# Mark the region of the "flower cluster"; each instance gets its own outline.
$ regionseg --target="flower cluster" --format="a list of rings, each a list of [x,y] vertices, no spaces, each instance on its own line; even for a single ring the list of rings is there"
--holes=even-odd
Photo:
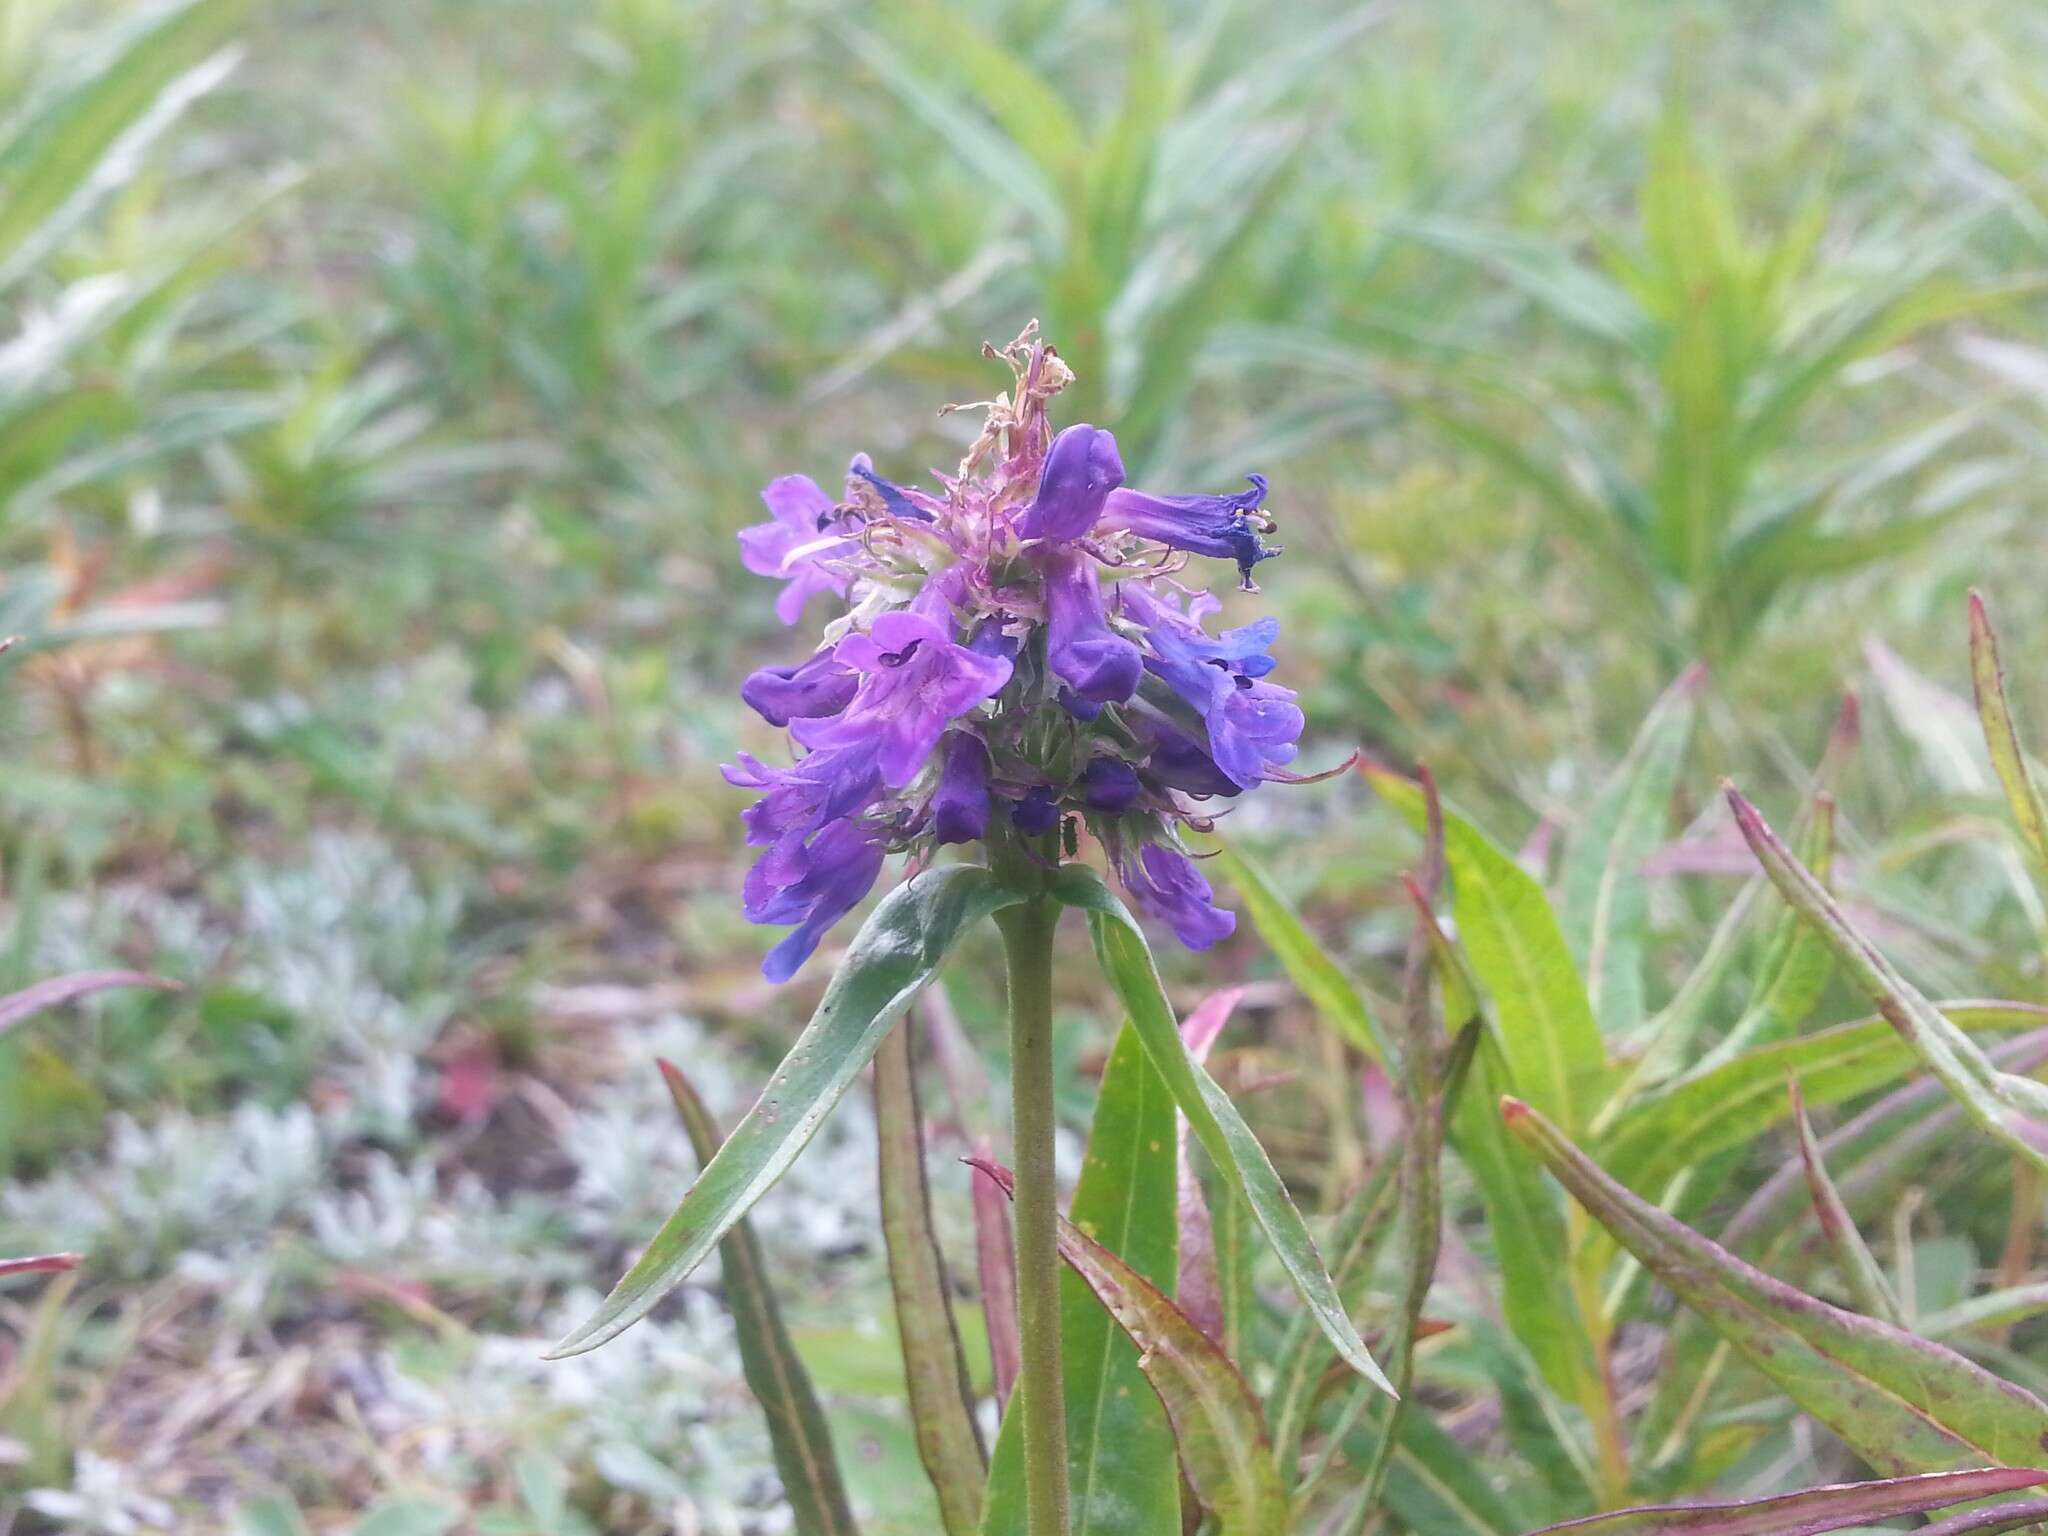
[[[998,356],[1016,373],[1014,389],[990,404],[982,434],[936,494],[882,479],[865,454],[854,458],[838,501],[805,476],[778,478],[762,492],[772,520],[740,533],[746,568],[784,583],[777,616],[794,625],[816,595],[844,605],[807,661],[754,672],[742,698],[802,749],[792,768],[771,767],[744,753],[726,778],[761,795],[744,816],[748,842],[763,849],[744,886],[745,912],[753,922],[796,925],[763,963],[770,979],[786,980],[876,881],[886,854],[1004,837],[1048,859],[1075,848],[1079,822],[1100,842],[1130,897],[1196,949],[1225,937],[1235,922],[1178,842],[1179,827],[1204,820],[1192,802],[1235,796],[1285,772],[1304,722],[1292,692],[1269,681],[1276,619],[1212,634],[1206,623],[1218,600],[1179,579],[1191,554],[1235,561],[1244,591],[1258,562],[1273,556],[1261,477],[1238,495],[1153,495],[1128,488],[1113,435],[1085,424],[1051,434],[1046,403],[1073,377],[1056,352],[1027,333]]]

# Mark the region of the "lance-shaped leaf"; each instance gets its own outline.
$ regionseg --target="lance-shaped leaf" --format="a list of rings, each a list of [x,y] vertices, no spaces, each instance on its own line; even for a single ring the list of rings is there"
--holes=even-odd
[[[2048,1484],[2048,1472],[2029,1469],[1995,1468],[1937,1473],[1807,1489],[1791,1494],[1728,1503],[1648,1506],[1613,1512],[1545,1527],[1530,1536],[1565,1533],[1575,1536],[1809,1536],[1900,1516],[1947,1508],[1968,1501]],[[2044,1508],[2039,1504],[2028,1505],[2036,1519],[2043,1518]]]
[[[1212,1339],[1222,1343],[1225,1336],[1225,1304],[1217,1260],[1214,1228],[1201,1178],[1189,1149],[1189,1128],[1185,1117],[1177,1114],[1179,1255],[1175,1296],[1183,1311]],[[1205,1068],[1212,1047],[1244,994],[1244,987],[1231,987],[1209,994],[1181,1023],[1181,1034],[1195,1063]]]
[[[1347,1364],[1383,1388],[1391,1389],[1346,1312],[1302,1218],[1260,1144],[1225,1093],[1188,1054],[1141,929],[1120,900],[1086,866],[1068,865],[1059,870],[1048,889],[1058,900],[1087,912],[1097,956],[1118,994],[1148,1054],[1219,1174],[1250,1208],[1299,1294]]]
[[[1680,1169],[1706,1156],[1746,1145],[1785,1119],[1789,1108],[1782,1086],[1789,1075],[1798,1077],[1809,1105],[1836,1104],[1895,1082],[1911,1073],[1921,1059],[1883,1018],[1868,1018],[1753,1049],[1706,1071],[1690,1074],[1646,1096],[1620,1118],[1599,1145],[1602,1162],[1623,1172],[1632,1189],[1657,1192]],[[2026,1030],[2048,1025],[2048,1009],[2034,1004],[1988,1000],[1960,1000],[1939,1004],[1942,1013],[1964,1029],[1985,1033]]]
[[[931,1216],[922,1123],[915,1076],[911,1030],[907,1027],[892,1030],[876,1052],[874,1080],[881,1215],[914,1436],[949,1536],[972,1536],[979,1524],[987,1467],[974,1412],[965,1359],[951,1309],[950,1290]]]
[[[748,1223],[737,1221],[719,1245],[727,1302],[733,1317],[745,1379],[766,1418],[776,1468],[802,1536],[854,1536],[856,1530],[824,1414],[776,1302],[762,1251]],[[708,1164],[718,1150],[720,1139],[715,1121],[683,1073],[672,1063],[664,1059],[658,1063],[700,1164]]]
[[[633,1324],[704,1260],[725,1233],[788,1168],[924,986],[930,982],[962,931],[1021,898],[983,867],[958,865],[922,872],[886,896],[858,931],[814,1015],[762,1093],[634,1265],[592,1317],[554,1346],[549,1359],[591,1350]]]
[[[2042,1522],[2038,1500],[2011,1501],[1951,1516],[1922,1527],[1914,1536],[1999,1536],[2004,1533],[2039,1527]]]
[[[1358,989],[1317,940],[1271,882],[1264,870],[1229,845],[1218,843],[1215,864],[1235,888],[1255,929],[1321,1018],[1370,1059],[1384,1063],[1390,1057],[1375,1020]]]
[[[1572,1128],[1586,1124],[1601,1105],[1607,1073],[1605,1047],[1563,932],[1538,881],[1464,818],[1446,809],[1444,817],[1445,853],[1453,885],[1453,914],[1463,949],[1479,982],[1492,1001],[1501,1046],[1517,1093]],[[1426,829],[1429,812],[1418,784],[1370,764],[1364,770],[1375,790],[1420,830]]]
[[[1006,1412],[1021,1365],[1018,1307],[1015,1285],[1015,1250],[1007,1199],[986,1178],[978,1176],[972,1180],[972,1209],[976,1236],[977,1270],[990,1348],[992,1372],[999,1413]],[[993,1159],[993,1150],[984,1139],[976,1148],[977,1156]]]
[[[1180,1529],[1180,1498],[1172,1431],[1159,1401],[1146,1388],[1136,1349],[1076,1273],[1062,1275],[1059,1308],[1064,1374],[1072,1536],[1151,1536]],[[1131,1026],[1121,1029],[1105,1066],[1083,1167],[1070,1204],[1070,1220],[1151,1283],[1163,1289],[1174,1285],[1177,1250],[1175,1112],[1172,1099]],[[1020,1417],[1010,1414],[999,1433],[983,1518],[983,1536],[1021,1536],[1026,1529]],[[1006,1192],[977,1159],[975,1182],[1001,1201]]]
[[[115,988],[143,988],[165,991],[180,990],[180,983],[133,970],[107,970],[78,973],[46,979],[0,998],[0,1034],[38,1013],[95,993]]]
[[[1877,1008],[1966,1109],[1979,1126],[2040,1169],[2048,1170],[2048,1086],[2000,1071],[1969,1036],[1926,1000],[1852,925],[1835,900],[1767,826],[1756,809],[1730,785],[1726,792],[1744,837],[1788,902],[1820,931],[1851,978],[1871,997]]]
[[[1825,1159],[1808,1117],[1797,1079],[1789,1085],[1791,1111],[1802,1162],[1819,1226],[1835,1258],[1836,1266],[1855,1301],[1866,1314],[1900,1326],[1905,1322],[1890,1286],[1857,1227],[1826,1166]]]
[[[2027,761],[2011,712],[1995,635],[1982,596],[1974,590],[1969,595],[1970,650],[1973,687],[1989,753],[2023,843],[2034,862],[2037,873],[2048,880],[2048,805]]]
[[[1837,1309],[1766,1275],[1630,1192],[1587,1158],[1551,1123],[1528,1105],[1506,1098],[1501,1113],[1515,1134],[1591,1214],[1681,1301],[1701,1314],[1748,1362],[1878,1469],[1891,1475],[1946,1469],[1974,1463],[2023,1464],[2048,1448],[2048,1405],[1953,1352],[1888,1324]]]
[[[1644,1018],[1644,963],[1648,924],[1648,888],[1642,867],[1665,839],[1672,798],[1695,715],[1697,694],[1706,674],[1704,666],[1696,663],[1681,675],[1651,709],[1623,763],[1593,801],[1566,852],[1560,876],[1561,926],[1585,977],[1589,1002],[1603,1032],[1634,1029]]]
[[[1216,1519],[1221,1536],[1285,1536],[1289,1510],[1255,1396],[1226,1356],[1162,1291],[1063,1217],[1058,1228],[1060,1253],[1138,1349],[1140,1366],[1170,1419],[1182,1466],[1199,1501]],[[1008,1170],[983,1165],[1008,1190]]]

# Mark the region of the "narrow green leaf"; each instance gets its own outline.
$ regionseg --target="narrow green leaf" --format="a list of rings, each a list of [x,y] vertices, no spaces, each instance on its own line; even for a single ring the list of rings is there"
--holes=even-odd
[[[1809,1536],[1903,1515],[1934,1511],[1972,1500],[2034,1487],[2048,1481],[2048,1471],[1996,1468],[1940,1473],[1807,1489],[1796,1493],[1730,1503],[1652,1506],[1623,1510],[1546,1527],[1530,1536],[1568,1532],[1575,1536]]]
[[[2048,808],[2039,785],[2035,782],[2017,733],[2006,693],[1996,638],[1982,596],[1973,590],[1969,599],[1971,669],[1977,707],[1989,753],[2022,840],[2044,881],[2048,881]]]
[[[1137,1350],[1140,1367],[1169,1417],[1182,1466],[1199,1501],[1216,1518],[1221,1536],[1287,1536],[1287,1504],[1255,1396],[1226,1356],[1162,1291],[1064,1217],[1059,1228],[1060,1255],[1081,1277]],[[1008,1172],[990,1164],[977,1164],[1008,1189]]]
[[[1604,1033],[1635,1029],[1645,1016],[1644,967],[1648,920],[1648,886],[1642,866],[1666,839],[1671,801],[1696,712],[1696,698],[1706,670],[1697,663],[1678,678],[1652,708],[1622,765],[1596,797],[1567,849],[1561,872],[1561,926],[1586,980],[1589,1003]]]
[[[1686,1076],[1639,1100],[1598,1144],[1602,1162],[1625,1172],[1627,1184],[1642,1193],[1656,1190],[1684,1167],[1704,1157],[1745,1145],[1785,1119],[1789,1107],[1782,1091],[1787,1076],[1797,1076],[1811,1105],[1840,1103],[1894,1082],[1912,1072],[1921,1059],[1885,1020],[1875,1017],[1842,1024],[1746,1052],[1709,1070]],[[1941,1012],[1964,1029],[1981,1032],[2030,1030],[2048,1024],[2048,1007],[2020,1002],[1961,1000],[1940,1004]]]
[[[737,1220],[719,1245],[726,1298],[734,1321],[745,1379],[767,1422],[776,1469],[802,1536],[852,1536],[856,1531],[825,1415],[781,1315],[761,1248],[748,1222]],[[716,1122],[679,1067],[663,1059],[660,1068],[700,1165],[708,1165],[720,1147]]]
[[[810,1022],[763,1092],[635,1264],[593,1316],[553,1347],[549,1359],[581,1353],[600,1345],[637,1321],[706,1257],[722,1236],[787,1169],[920,991],[933,978],[953,944],[967,927],[1021,899],[984,868],[958,864],[920,873],[890,893],[862,925]]]
[[[1519,1528],[1510,1508],[1488,1479],[1485,1461],[1451,1438],[1426,1415],[1416,1414],[1405,1419],[1387,1477],[1386,1502],[1410,1531],[1438,1536],[1509,1536]]]
[[[1138,1353],[1077,1273],[1062,1275],[1060,1304],[1073,1536],[1152,1536],[1180,1528],[1179,1479],[1171,1427],[1139,1370]],[[1162,1291],[1175,1283],[1177,1253],[1175,1113],[1172,1098],[1130,1024],[1119,1032],[1104,1070],[1084,1163],[1070,1205],[1070,1221]],[[982,1527],[985,1536],[1021,1536],[1025,1529],[1021,1419],[1007,1414],[996,1444]],[[976,1185],[996,1191],[989,1175],[977,1172]]]
[[[1069,864],[1058,871],[1049,889],[1059,901],[1087,912],[1097,955],[1151,1058],[1217,1171],[1248,1204],[1300,1295],[1348,1366],[1384,1388],[1389,1386],[1349,1318],[1300,1215],[1264,1151],[1226,1094],[1188,1055],[1141,929],[1120,900],[1087,867]]]
[[[1214,864],[1234,886],[1254,927],[1323,1021],[1337,1029],[1347,1042],[1373,1061],[1384,1063],[1390,1058],[1371,1013],[1355,985],[1303,923],[1262,868],[1227,843],[1217,843]]]
[[[2036,1166],[2048,1171],[2048,1086],[2000,1071],[1968,1035],[1926,1000],[1852,925],[1828,892],[1771,831],[1755,808],[1730,785],[1726,791],[1744,837],[1788,902],[1821,932],[1843,967],[1938,1078],[1957,1096],[1978,1126]]]
[[[1789,1086],[1792,1117],[1803,1165],[1819,1226],[1835,1257],[1836,1267],[1862,1311],[1898,1327],[1905,1322],[1891,1287],[1857,1227],[1829,1173],[1809,1119],[1796,1078]]]
[[[1881,1472],[1900,1475],[1988,1461],[1994,1465],[2024,1463],[2048,1446],[2048,1405],[1943,1347],[1882,1322],[1836,1309],[1768,1276],[1636,1196],[1591,1162],[1549,1121],[1527,1105],[1508,1098],[1501,1111],[1514,1134],[1586,1208],[1681,1301],[1704,1316],[1748,1362]]]
[[[1605,1047],[1557,918],[1537,881],[1463,817],[1445,810],[1445,851],[1453,883],[1453,911],[1461,942],[1478,980],[1493,1002],[1502,1047],[1516,1091],[1565,1124],[1579,1127],[1599,1108],[1607,1074]],[[1420,830],[1427,823],[1423,795],[1417,784],[1370,764],[1364,769],[1375,790]]]
[[[874,1056],[874,1081],[881,1211],[891,1290],[896,1312],[912,1425],[920,1456],[938,1500],[942,1520],[950,1536],[971,1536],[979,1526],[987,1464],[976,1423],[967,1368],[950,1303],[951,1292],[931,1215],[922,1122],[915,1077],[910,1029],[891,1029]]]

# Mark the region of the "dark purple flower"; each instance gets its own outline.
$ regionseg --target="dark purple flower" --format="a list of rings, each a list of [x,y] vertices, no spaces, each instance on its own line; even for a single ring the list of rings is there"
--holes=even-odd
[[[1093,560],[1077,551],[1061,550],[1049,554],[1044,563],[1048,665],[1081,699],[1097,704],[1124,702],[1134,694],[1144,666],[1138,646],[1109,628]]]
[[[773,521],[739,531],[743,564],[754,573],[787,581],[774,609],[783,624],[796,624],[809,598],[824,591],[844,596],[849,579],[822,566],[821,561],[853,553],[860,546],[834,526],[836,505],[809,476],[789,475],[773,480],[761,493]]]
[[[939,784],[929,804],[936,841],[942,844],[972,842],[985,836],[988,827],[990,804],[988,778],[990,765],[987,749],[979,737],[968,731],[953,731],[946,734],[942,746]]]
[[[1016,827],[1028,835],[1039,835],[1050,831],[1059,823],[1061,814],[1057,796],[1049,786],[1041,785],[1028,790],[1010,809],[1011,820]]]
[[[838,659],[863,674],[857,693],[842,713],[829,719],[793,721],[792,731],[804,745],[821,748],[876,742],[883,782],[897,789],[915,780],[949,722],[1000,691],[1012,673],[1009,660],[981,655],[953,641],[949,631],[931,618],[899,610],[878,617],[868,633],[847,635],[835,648]]]
[[[1070,542],[1086,536],[1095,526],[1108,497],[1124,480],[1124,470],[1112,433],[1078,423],[1059,432],[1048,449],[1036,495],[1016,527],[1020,538]]]
[[[1214,906],[1212,889],[1191,860],[1177,851],[1158,844],[1146,844],[1135,857],[1121,859],[1117,870],[1128,892],[1142,909],[1166,922],[1185,946],[1196,950],[1208,948],[1234,931],[1236,914]]]
[[[1244,788],[1222,771],[1204,746],[1183,732],[1163,722],[1153,724],[1154,737],[1151,751],[1144,764],[1146,773],[1161,786],[1198,797],[1235,796]]]
[[[764,975],[773,982],[787,981],[815,950],[824,932],[864,898],[880,873],[884,851],[865,828],[852,820],[831,821],[806,841],[791,839],[768,850],[749,872],[743,891],[745,916],[755,923],[800,925],[771,949],[761,965]]]
[[[837,714],[853,699],[860,676],[838,660],[831,648],[819,651],[803,663],[789,667],[764,667],[751,674],[741,685],[741,698],[770,724],[780,727],[797,718],[813,718]]]
[[[1138,775],[1131,764],[1119,758],[1097,757],[1090,760],[1084,769],[1080,781],[1084,803],[1091,809],[1113,814],[1128,810],[1143,792]]]
[[[1282,553],[1278,547],[1265,545],[1259,533],[1271,524],[1255,516],[1266,495],[1267,485],[1262,476],[1250,475],[1251,490],[1230,496],[1158,496],[1127,489],[1114,490],[1104,501],[1102,523],[1105,528],[1124,530],[1188,552],[1233,560],[1239,568],[1243,590],[1256,590],[1250,575],[1255,564]]]
[[[879,798],[882,789],[873,741],[810,753],[790,769],[774,769],[745,753],[739,753],[741,767],[724,766],[721,773],[732,785],[762,791],[762,798],[741,814],[749,845],[766,846],[802,839],[826,823],[857,815]]]

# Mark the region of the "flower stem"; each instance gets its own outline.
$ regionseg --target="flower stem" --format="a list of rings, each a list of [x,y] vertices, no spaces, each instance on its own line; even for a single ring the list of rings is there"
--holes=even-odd
[[[1054,1159],[1055,1120],[1051,1028],[1052,940],[1059,907],[1042,894],[1000,913],[996,919],[1004,941],[1011,1022],[1017,1290],[1022,1355],[1014,1402],[1022,1417],[1027,1529],[1031,1536],[1067,1536],[1069,1499],[1060,1330],[1057,1206]]]

